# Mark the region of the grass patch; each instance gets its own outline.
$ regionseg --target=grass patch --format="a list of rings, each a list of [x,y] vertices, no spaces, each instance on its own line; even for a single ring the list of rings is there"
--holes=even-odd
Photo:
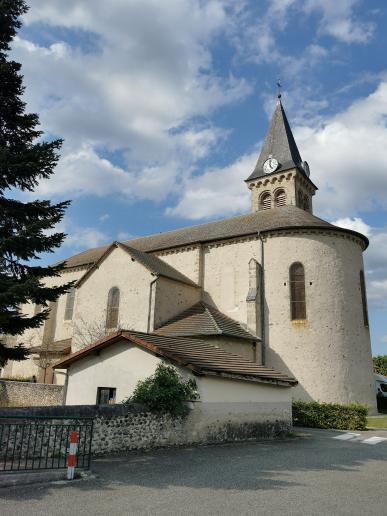
[[[385,417],[372,417],[372,416],[367,418],[367,426],[373,428],[383,428],[387,429],[387,415],[383,416]]]

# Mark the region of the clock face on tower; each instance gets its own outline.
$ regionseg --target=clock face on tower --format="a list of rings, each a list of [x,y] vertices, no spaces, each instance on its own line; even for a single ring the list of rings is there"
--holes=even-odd
[[[263,167],[263,172],[267,174],[274,172],[278,167],[278,162],[275,158],[271,157],[270,157],[264,162]]]

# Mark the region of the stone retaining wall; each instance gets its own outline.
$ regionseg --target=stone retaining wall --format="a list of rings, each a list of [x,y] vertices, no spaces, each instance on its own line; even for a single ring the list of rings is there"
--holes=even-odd
[[[162,447],[217,443],[251,440],[270,439],[281,437],[291,430],[291,425],[288,419],[284,420],[271,420],[263,421],[259,416],[254,420],[244,421],[222,418],[210,420],[200,402],[191,405],[188,415],[184,417],[175,417],[165,414],[155,414],[147,411],[145,407],[135,404],[108,406],[71,406],[45,407],[26,409],[0,409],[0,420],[14,416],[48,416],[54,418],[58,416],[67,418],[63,422],[70,423],[80,417],[94,417],[94,426],[92,450],[94,456],[127,451],[147,449]]]
[[[23,407],[38,406],[61,405],[63,402],[63,387],[64,386],[24,382],[0,380],[0,407]]]

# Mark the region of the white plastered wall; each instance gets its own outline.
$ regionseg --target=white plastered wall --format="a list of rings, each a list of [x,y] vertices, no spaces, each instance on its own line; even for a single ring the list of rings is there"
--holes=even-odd
[[[290,393],[291,389],[272,385],[213,377],[195,376],[200,396],[199,402],[194,404],[196,409],[191,416],[193,424],[197,427],[198,432],[202,426],[221,421],[235,422],[248,421],[272,421],[279,420],[290,421]],[[113,344],[97,353],[79,360],[71,365],[68,370],[68,381],[66,397],[66,405],[89,404],[96,404],[97,387],[105,387],[116,388],[116,402],[120,402],[131,395],[139,380],[143,380],[153,374],[157,366],[162,360],[151,353],[127,341],[123,340]],[[183,376],[187,379],[192,376],[191,372],[182,367]]]
[[[73,343],[73,352],[84,346],[84,336],[87,335],[88,327],[104,327],[106,316],[106,310],[109,290],[113,287],[118,287],[120,291],[119,320],[119,328],[130,329],[146,332],[148,327],[148,317],[150,301],[150,284],[155,278],[142,264],[132,260],[128,253],[117,247],[110,254],[88,278],[77,288],[73,322],[76,327]]]
[[[360,241],[338,233],[317,232],[303,233],[272,235],[265,241],[265,275],[267,364],[283,372],[287,372],[296,377],[300,384],[293,391],[293,398],[342,403],[358,402],[367,404],[374,409],[375,403],[369,330],[364,324],[359,276],[363,263]],[[306,305],[307,319],[304,323],[291,321],[290,310],[289,266],[296,261],[302,262],[305,270]]]
[[[220,311],[245,325],[247,324],[247,310],[246,299],[249,289],[249,262],[252,257],[259,262],[260,249],[257,237],[252,237],[254,238],[214,245],[206,246],[204,250],[204,281],[205,301],[215,305]]]
[[[152,354],[124,340],[114,344],[102,350],[97,354],[85,357],[71,365],[68,371],[68,382],[66,400],[66,405],[96,404],[97,387],[105,387],[116,388],[116,402],[120,402],[131,395],[138,382],[153,374],[160,360]]]
[[[182,312],[196,303],[201,299],[201,289],[187,284],[172,280],[163,277],[159,277],[155,286],[156,292],[155,296],[154,317],[154,328],[158,328],[163,324],[176,315]]]

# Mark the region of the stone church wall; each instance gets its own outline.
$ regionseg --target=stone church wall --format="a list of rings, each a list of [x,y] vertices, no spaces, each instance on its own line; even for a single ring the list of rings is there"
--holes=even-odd
[[[246,299],[249,289],[249,261],[253,258],[259,262],[260,258],[260,249],[257,237],[252,237],[248,239],[241,239],[238,241],[228,242],[206,246],[204,250],[204,279],[205,301],[213,304],[223,313],[245,325],[247,324],[247,310]]]
[[[154,307],[154,328],[158,328],[174,316],[179,314],[199,301],[201,297],[201,289],[182,283],[168,279],[163,277],[159,277],[156,286],[156,293]]]
[[[359,242],[351,237],[325,232],[291,232],[267,238],[265,244],[265,272],[267,365],[296,377],[300,384],[293,390],[293,397],[297,399],[327,401],[341,403],[360,402],[375,408],[369,329],[364,325],[360,287],[359,274],[363,267],[362,251]],[[306,305],[307,321],[291,321],[290,313],[289,266],[296,261],[302,262],[305,270]]]
[[[73,322],[75,330],[72,351],[76,351],[85,345],[84,339],[94,327],[96,333],[99,327],[103,330],[106,318],[106,309],[109,289],[116,286],[120,289],[119,328],[132,329],[146,332],[148,328],[148,322],[150,287],[151,280],[155,279],[143,265],[131,259],[127,253],[118,247],[112,252],[77,290]],[[100,335],[93,339],[97,339],[104,335]]]

